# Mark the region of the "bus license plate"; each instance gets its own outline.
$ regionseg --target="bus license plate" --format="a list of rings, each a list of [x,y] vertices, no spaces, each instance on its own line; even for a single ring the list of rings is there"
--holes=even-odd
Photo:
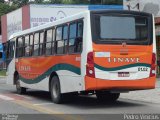
[[[128,72],[118,72],[118,77],[129,77],[130,75],[130,73]]]

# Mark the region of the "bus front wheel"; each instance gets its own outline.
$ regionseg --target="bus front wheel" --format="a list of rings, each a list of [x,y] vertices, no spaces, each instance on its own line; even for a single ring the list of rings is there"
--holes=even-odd
[[[120,94],[121,93],[112,93],[108,91],[96,91],[96,95],[98,100],[103,101],[110,102],[114,102],[119,98]]]
[[[16,77],[16,90],[18,94],[25,94],[26,92],[26,88],[22,87],[21,88],[20,82],[18,74]]]

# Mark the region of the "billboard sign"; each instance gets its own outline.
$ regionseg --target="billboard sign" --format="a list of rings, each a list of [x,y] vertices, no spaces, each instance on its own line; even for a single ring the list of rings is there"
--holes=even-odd
[[[73,15],[80,12],[87,10],[88,8],[87,6],[83,6],[79,7],[75,6],[71,5],[73,6],[66,6],[50,5],[30,5],[30,25],[31,27],[35,27],[46,23],[53,22],[59,19],[61,19],[68,16]]]
[[[65,17],[79,13],[87,10],[104,9],[123,9],[123,6],[106,5],[52,5],[54,4],[46,5],[41,5],[31,4],[30,7],[30,25],[31,27],[35,27],[46,23],[53,22],[59,19],[61,19]]]
[[[18,32],[22,30],[22,9],[21,8],[19,9],[14,11],[8,14],[7,15],[7,38],[9,38],[11,34],[12,35],[14,33]]]

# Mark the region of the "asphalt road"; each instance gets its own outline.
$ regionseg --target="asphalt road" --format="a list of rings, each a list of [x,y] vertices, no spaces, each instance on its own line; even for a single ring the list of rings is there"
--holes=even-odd
[[[82,120],[80,119],[86,120],[90,119],[95,120],[99,119],[100,117],[105,118],[106,118],[105,114],[140,114],[151,113],[149,114],[156,113],[160,113],[160,104],[153,103],[140,101],[136,100],[132,100],[120,98],[117,102],[113,103],[108,103],[102,102],[104,103],[97,101],[97,100],[95,96],[80,96],[75,99],[72,101],[66,104],[62,104],[58,105],[51,102],[50,94],[47,92],[42,91],[28,90],[28,92],[24,95],[20,95],[16,94],[16,91],[15,86],[8,85],[0,83],[0,113],[5,114],[5,113],[14,114],[47,114],[54,115],[51,117],[52,119],[57,117],[60,119],[67,120],[76,119]],[[94,114],[101,114],[101,116],[93,115]],[[77,114],[76,116],[72,114]],[[67,113],[67,118],[66,116]]]

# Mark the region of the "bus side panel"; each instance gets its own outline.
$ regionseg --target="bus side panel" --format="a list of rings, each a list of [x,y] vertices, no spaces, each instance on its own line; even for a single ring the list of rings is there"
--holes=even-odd
[[[20,75],[20,79],[23,83],[27,83],[22,85],[24,85],[24,87],[40,89],[49,90],[49,86],[48,88],[49,83],[49,79],[52,72],[56,72],[60,80],[62,93],[69,92],[77,91],[82,90],[82,83],[80,67],[80,55],[65,55],[61,56],[52,56],[44,57],[46,56],[34,58],[27,58],[17,60],[20,61],[16,65],[17,70]]]
[[[36,57],[32,57],[34,58],[20,58],[16,60],[16,69],[20,77],[21,82],[21,86],[24,87],[28,88],[41,90],[48,91],[48,85],[49,77],[46,77],[41,80],[41,81],[36,83],[35,81],[34,83],[34,78],[36,78],[40,76],[39,72],[39,68],[38,65],[39,67],[38,58]],[[28,80],[28,82],[24,82],[27,80]]]
[[[49,89],[49,83],[48,85],[49,81],[49,77],[47,77],[45,78],[41,81],[37,83],[31,84],[26,83],[22,81],[21,82],[21,86],[27,88],[39,90],[48,91],[49,91],[48,87]]]

